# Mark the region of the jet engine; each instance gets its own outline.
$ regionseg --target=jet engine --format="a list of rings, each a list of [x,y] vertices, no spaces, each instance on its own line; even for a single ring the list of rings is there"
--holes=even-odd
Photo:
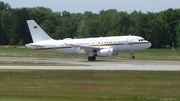
[[[87,53],[83,50],[79,50],[75,53],[77,53],[81,55],[81,54],[85,54]]]
[[[109,49],[102,49],[97,51],[96,55],[100,57],[104,57],[111,56],[118,55],[118,52],[113,51],[113,49],[111,48]]]

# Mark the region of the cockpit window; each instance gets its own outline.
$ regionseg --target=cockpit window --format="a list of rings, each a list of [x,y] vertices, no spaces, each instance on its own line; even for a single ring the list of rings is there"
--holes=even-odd
[[[145,41],[145,39],[139,39],[139,41]]]

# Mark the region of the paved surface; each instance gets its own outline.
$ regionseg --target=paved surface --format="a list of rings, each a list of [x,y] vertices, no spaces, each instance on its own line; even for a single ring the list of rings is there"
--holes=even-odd
[[[0,66],[0,69],[35,69],[52,70],[148,70],[165,71],[180,71],[180,62],[176,62],[158,61],[147,61],[129,60],[103,60],[91,61],[80,59],[65,59],[39,58],[16,58],[0,57],[0,61],[3,62],[25,62],[40,63],[38,62],[45,63],[62,63],[79,64],[83,64],[88,66]]]

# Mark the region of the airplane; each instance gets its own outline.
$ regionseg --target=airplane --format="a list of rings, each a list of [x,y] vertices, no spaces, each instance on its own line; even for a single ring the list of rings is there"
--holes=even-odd
[[[143,38],[139,36],[130,36],[132,35],[124,36],[120,36],[104,37],[88,38],[84,38],[76,39],[66,38],[62,40],[56,40],[51,38],[34,20],[27,20],[27,22],[29,29],[33,42],[25,45],[28,48],[38,50],[43,50],[49,52],[67,54],[87,54],[89,55],[87,59],[90,61],[95,61],[96,59],[96,57],[108,57],[118,55],[118,52],[125,52],[130,51],[132,56],[132,60],[133,59],[136,57],[133,55],[133,51],[143,50],[148,48],[151,47],[151,43]]]

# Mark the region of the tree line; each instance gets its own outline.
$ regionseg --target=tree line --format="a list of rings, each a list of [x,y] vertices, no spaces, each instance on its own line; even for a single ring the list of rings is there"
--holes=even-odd
[[[170,8],[164,11],[159,12],[155,13],[151,12],[144,13],[135,11],[129,14],[123,11],[119,12],[116,9],[102,10],[97,14],[93,13],[89,11],[84,12],[84,14],[80,13],[71,13],[67,11],[59,12],[54,12],[49,8],[42,7],[26,8],[18,8],[12,9],[10,5],[4,2],[0,2],[0,45],[23,45],[27,43],[31,43],[32,41],[26,21],[29,20],[35,20],[51,37],[55,39],[74,38],[80,38],[112,36],[135,35],[141,36],[151,42],[153,48],[160,48],[166,45],[171,45],[172,42],[174,42],[176,46],[180,46],[180,9],[174,9]]]

